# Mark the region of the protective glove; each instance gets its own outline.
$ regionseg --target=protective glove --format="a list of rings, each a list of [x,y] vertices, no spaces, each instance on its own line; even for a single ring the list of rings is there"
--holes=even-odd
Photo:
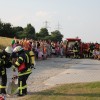
[[[32,70],[32,68],[37,69],[33,66],[35,65],[33,63],[30,67]]]
[[[12,69],[15,73],[16,69],[16,68],[13,64],[12,66]]]

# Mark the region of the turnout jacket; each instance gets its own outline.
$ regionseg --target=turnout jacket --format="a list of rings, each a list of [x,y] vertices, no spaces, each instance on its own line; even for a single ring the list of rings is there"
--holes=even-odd
[[[3,76],[6,72],[6,68],[10,68],[12,64],[11,61],[9,53],[8,55],[5,51],[1,51],[3,52],[0,52],[0,71],[2,74]]]
[[[26,74],[31,74],[32,73],[32,71],[30,67],[28,64],[29,63],[29,58],[28,55],[24,51],[20,52],[20,54],[18,54],[17,60],[16,59],[15,66],[16,68],[18,68],[18,76],[26,75]],[[21,68],[21,67],[23,67]],[[21,70],[20,70],[21,69]]]

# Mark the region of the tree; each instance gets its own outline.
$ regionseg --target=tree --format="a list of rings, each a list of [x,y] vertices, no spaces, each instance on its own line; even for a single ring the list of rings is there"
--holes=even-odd
[[[57,41],[61,42],[63,37],[64,36],[60,33],[61,32],[57,30],[52,32],[51,31],[51,36],[53,41]]]
[[[22,31],[23,31],[23,28],[19,26],[15,27],[12,28],[15,33]]]
[[[36,33],[36,39],[41,40],[46,40],[46,37],[49,36],[49,33],[47,29],[45,28],[41,28],[39,33]]]
[[[18,38],[22,38],[23,30],[23,28],[19,26],[15,27],[13,27],[12,30],[13,34]]]
[[[51,35],[47,36],[43,39],[46,40],[49,41],[47,40],[52,40],[52,39]]]
[[[3,23],[2,36],[7,37],[13,37],[15,35],[13,34],[12,33],[12,28],[10,23]]]
[[[49,33],[47,29],[45,28],[41,28],[39,33],[41,37],[45,37],[49,35]]]
[[[27,26],[28,27],[24,28],[24,32],[23,32],[26,36],[27,38],[34,39],[35,37],[35,29],[31,24],[27,24]]]
[[[0,36],[2,36],[3,28],[3,24],[0,19]]]

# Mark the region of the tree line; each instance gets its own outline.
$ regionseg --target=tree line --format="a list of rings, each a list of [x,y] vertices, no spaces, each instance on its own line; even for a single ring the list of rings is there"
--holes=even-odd
[[[37,40],[45,40],[58,41],[62,41],[63,36],[59,30],[54,30],[56,31],[51,32],[51,34],[49,33],[47,28],[41,28],[39,32],[36,33],[35,28],[30,24],[31,23],[27,24],[27,26],[23,28],[24,27],[18,26],[14,27],[10,24],[12,23],[5,23],[0,20],[0,36],[5,37],[7,37],[12,38],[16,36],[16,37],[20,39],[25,38]]]

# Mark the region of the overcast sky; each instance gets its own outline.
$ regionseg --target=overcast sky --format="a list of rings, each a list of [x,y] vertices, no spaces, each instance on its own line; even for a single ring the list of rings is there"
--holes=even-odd
[[[49,28],[48,29],[49,32],[53,31],[58,29],[58,25],[59,27],[60,33],[64,35],[64,39],[67,38],[73,38],[78,36],[78,37],[82,39],[83,42],[96,42],[96,41],[100,43],[100,0],[0,0],[0,18],[2,22],[8,22],[12,24],[14,26],[19,26],[26,27],[28,23],[31,23],[34,27],[36,30],[36,32],[39,32],[40,29],[45,26],[45,21],[49,22],[47,24]]]

